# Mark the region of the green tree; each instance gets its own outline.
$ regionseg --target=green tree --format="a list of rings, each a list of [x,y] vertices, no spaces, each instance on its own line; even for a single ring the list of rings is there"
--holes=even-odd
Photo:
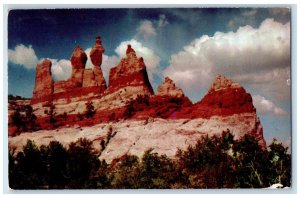
[[[66,182],[66,175],[67,153],[66,149],[62,146],[62,144],[56,141],[51,141],[49,145],[47,147],[47,167],[48,167],[47,171],[49,188],[52,189],[60,189],[65,188]]]
[[[43,163],[42,155],[39,149],[33,141],[28,140],[26,145],[24,146],[23,151],[18,153],[16,157],[10,157],[10,168],[14,168],[10,172],[9,178],[10,180],[9,184],[12,189],[41,189],[46,188],[46,176],[45,174],[47,170],[46,168],[46,164]]]
[[[236,178],[235,183],[235,187],[240,188],[260,188],[270,186],[266,175],[270,174],[269,173],[269,162],[267,156],[267,151],[264,151],[259,145],[257,140],[253,137],[249,135],[245,135],[242,139],[235,144],[233,150],[234,154],[235,166],[235,172]]]
[[[98,159],[98,155],[92,146],[92,142],[86,139],[79,138],[79,140],[69,145],[67,161],[68,184],[67,188],[83,189],[90,188],[95,188],[97,180],[96,176],[100,166],[100,162]]]
[[[16,126],[17,128],[17,132],[19,132],[25,130],[26,130],[26,126],[24,120],[24,114],[23,116],[20,112],[20,110],[21,109],[17,108],[14,113],[13,113],[11,117],[12,121],[12,125]]]
[[[288,152],[288,148],[283,146],[281,142],[280,144],[275,138],[269,146],[270,150],[268,154],[268,158],[270,162],[270,165],[269,169],[270,171],[268,175],[269,176],[270,184],[280,183],[284,186],[291,186],[291,156]]]

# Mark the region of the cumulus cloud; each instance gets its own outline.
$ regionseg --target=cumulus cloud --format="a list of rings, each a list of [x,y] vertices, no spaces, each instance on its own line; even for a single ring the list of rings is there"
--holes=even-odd
[[[120,43],[120,44],[115,50],[119,57],[125,57],[126,53],[127,45],[130,44],[131,44],[132,48],[135,50],[138,57],[143,57],[146,67],[147,65],[147,70],[150,80],[152,80],[152,77],[155,72],[160,61],[160,59],[159,57],[153,50],[142,45],[143,44],[134,39],[129,40],[131,41],[125,41]]]
[[[105,77],[107,84],[109,81],[109,73],[111,68],[117,65],[120,61],[120,57],[118,57],[114,55],[110,56],[103,54],[102,60],[102,64],[101,66],[103,73],[104,79]]]
[[[162,14],[159,16],[158,27],[163,27],[169,24],[168,19],[167,21],[166,15]]]
[[[287,115],[288,113],[284,110],[281,108],[277,106],[271,101],[262,96],[258,95],[254,95],[253,98],[254,105],[258,111],[259,112],[263,114],[267,114],[282,115]]]
[[[31,69],[35,68],[37,63],[38,63],[38,59],[36,55],[34,50],[30,44],[27,48],[25,45],[21,44],[20,44],[16,46],[14,50],[8,49],[8,61],[12,63],[24,66],[27,69]]]
[[[52,63],[51,71],[52,73],[53,80],[56,81],[66,80],[71,77],[72,68],[70,60],[63,59],[59,60],[55,59],[49,59]]]
[[[253,85],[263,85],[279,93],[287,94],[289,90],[287,87],[286,80],[289,79],[290,68],[290,23],[283,24],[270,19],[265,19],[257,29],[250,26],[245,26],[241,27],[235,32],[217,32],[212,36],[204,35],[194,40],[181,51],[171,56],[170,65],[164,70],[164,75],[170,77],[189,94],[193,92],[199,92],[199,89],[207,89],[215,76],[218,74],[222,74],[234,80],[242,81],[244,84]],[[276,81],[282,84],[278,89]]]
[[[152,37],[156,35],[157,34],[152,22],[153,21],[147,20],[143,20],[142,22],[141,20],[139,27],[137,29],[137,33],[138,37],[139,35],[143,36],[144,39],[147,39]]]

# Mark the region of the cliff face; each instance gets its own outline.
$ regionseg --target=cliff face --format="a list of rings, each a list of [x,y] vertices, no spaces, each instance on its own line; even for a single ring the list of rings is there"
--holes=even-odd
[[[90,53],[91,60],[94,65],[94,69],[85,69],[86,55],[80,47],[76,47],[71,57],[72,73],[70,79],[54,83],[51,76],[51,62],[46,60],[37,66],[36,75],[36,83],[31,103],[41,125],[46,127],[50,125],[44,112],[47,108],[44,103],[52,103],[55,107],[54,111],[56,116],[67,114],[65,119],[58,119],[63,131],[70,131],[75,129],[62,127],[75,125],[88,126],[92,129],[98,131],[102,128],[112,126],[117,132],[101,156],[102,159],[111,160],[126,153],[141,155],[147,148],[152,148],[160,154],[175,155],[177,147],[183,149],[205,135],[217,135],[229,129],[237,139],[247,134],[255,137],[263,148],[266,148],[261,124],[253,104],[251,95],[240,85],[223,76],[218,75],[205,96],[198,102],[193,104],[175,84],[170,78],[166,77],[155,94],[149,81],[146,67],[142,57],[137,57],[133,48],[128,45],[125,57],[121,59],[119,64],[110,70],[108,88],[103,77],[101,67],[103,49],[100,37],[96,37],[96,42]],[[78,133],[75,137],[67,133],[60,134],[58,133],[50,135],[55,139],[63,138],[66,145],[80,137],[87,137],[95,142],[95,145],[99,147],[101,139],[87,128],[87,133]],[[22,134],[11,141],[19,141],[18,138],[31,138],[43,143],[50,142],[49,133],[43,132],[38,135],[30,136]],[[92,119],[80,119],[77,115],[84,115],[86,109],[85,102],[91,101],[96,112]],[[89,137],[85,135],[91,133]]]

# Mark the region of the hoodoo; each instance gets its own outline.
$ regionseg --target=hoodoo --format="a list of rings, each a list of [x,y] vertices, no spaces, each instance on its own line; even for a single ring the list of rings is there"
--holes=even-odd
[[[110,161],[115,158],[128,153],[140,156],[147,149],[154,148],[156,153],[174,156],[178,148],[184,149],[189,145],[196,143],[198,139],[204,136],[220,135],[224,131],[230,131],[236,140],[247,134],[256,138],[262,147],[267,148],[263,135],[262,127],[254,106],[251,95],[239,84],[221,75],[217,76],[206,94],[200,101],[193,104],[184,94],[183,90],[176,86],[172,79],[166,77],[155,94],[148,78],[147,69],[142,57],[138,57],[134,49],[128,44],[125,56],[117,65],[110,70],[108,87],[101,71],[102,57],[104,50],[99,35],[89,55],[93,64],[93,69],[85,69],[87,55],[79,46],[74,49],[71,57],[72,73],[69,79],[65,81],[53,82],[51,74],[51,61],[45,60],[36,67],[36,82],[31,103],[38,122],[43,128],[52,127],[49,121],[49,104],[54,106],[54,116],[62,131],[67,130],[62,127],[76,125],[106,128],[110,126],[116,130],[116,134],[110,141],[100,158]],[[69,135],[65,144],[89,133],[87,137],[99,148],[101,138],[106,135],[102,131],[99,139],[98,129],[92,132],[87,129],[85,134],[78,130],[73,140]],[[50,135],[46,133],[36,133],[33,139],[39,142],[46,142],[64,135],[66,133],[54,133]],[[87,110],[86,102],[93,106],[94,113],[93,117],[84,117]],[[72,131],[76,129],[68,128]]]
[[[101,43],[100,36],[96,37],[96,42],[90,53],[91,60],[94,65],[94,69],[85,69],[87,59],[87,55],[80,46],[75,47],[70,60],[72,68],[71,76],[66,80],[55,82],[53,82],[51,72],[51,65],[52,65],[50,60],[45,60],[37,66],[35,87],[31,104],[55,102],[61,99],[68,99],[80,101],[83,98],[87,99],[93,97],[103,94],[106,89],[106,84],[101,68],[102,56],[104,49]]]
[[[53,87],[54,83],[52,78],[51,69],[52,64],[50,60],[46,59],[37,65],[36,69],[36,73],[35,86],[33,91],[33,95],[32,99],[35,100],[37,100],[51,96],[53,93]]]

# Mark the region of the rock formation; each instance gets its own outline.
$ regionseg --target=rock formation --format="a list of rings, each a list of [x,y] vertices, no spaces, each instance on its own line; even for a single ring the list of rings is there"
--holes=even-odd
[[[33,95],[32,99],[34,100],[38,100],[42,98],[48,97],[52,95],[54,90],[53,89],[54,82],[52,78],[51,72],[51,68],[52,64],[50,60],[46,59],[37,65],[36,69],[36,73],[35,86],[33,91]]]
[[[202,118],[207,119],[218,118],[221,120],[225,120],[229,117],[234,117],[234,119],[230,122],[238,127],[241,127],[241,121],[247,121],[248,125],[248,128],[245,127],[244,132],[237,132],[234,134],[240,137],[240,133],[244,134],[245,133],[256,137],[262,147],[266,148],[266,144],[263,136],[262,127],[260,121],[257,116],[255,107],[253,105],[252,98],[250,94],[246,92],[242,86],[223,76],[218,75],[215,79],[207,94],[205,95],[203,99],[189,107],[183,109],[176,114],[177,118],[193,118],[191,119]],[[229,128],[230,123],[227,123]],[[209,125],[206,127],[210,127]]]
[[[169,77],[165,77],[163,84],[158,87],[158,90],[156,94],[158,96],[167,96],[180,98],[184,96],[182,89],[178,88],[175,84]]]
[[[90,70],[85,70],[84,75],[83,83],[83,87],[91,87],[95,86],[99,87],[100,91],[100,93],[103,93],[106,89],[107,88],[105,79],[104,79],[101,67],[102,61],[102,56],[105,50],[104,49],[102,45],[100,36],[97,36],[96,38],[96,42],[90,53],[90,57],[92,64],[93,62],[94,67],[92,71]]]
[[[87,60],[87,56],[81,47],[77,46],[74,50],[71,57],[72,70],[71,79],[77,83],[79,88],[82,84],[83,78],[83,74],[85,67],[85,65]]]
[[[77,124],[83,126],[99,124],[99,128],[107,127],[109,122],[118,132],[103,152],[101,158],[109,161],[113,158],[127,153],[139,155],[149,148],[154,148],[158,153],[174,156],[178,146],[183,149],[205,135],[217,135],[227,130],[231,131],[236,138],[240,138],[246,134],[253,135],[264,149],[266,147],[261,124],[253,104],[251,95],[240,85],[223,76],[218,75],[212,84],[207,94],[198,102],[193,104],[175,84],[170,78],[166,77],[155,95],[149,81],[146,67],[142,57],[138,58],[134,49],[129,44],[127,47],[126,56],[119,61],[121,62],[110,70],[108,88],[103,77],[101,68],[103,49],[100,37],[96,37],[96,42],[89,55],[94,66],[94,69],[84,69],[87,57],[81,47],[76,47],[71,57],[72,69],[72,76],[67,80],[53,83],[51,75],[51,62],[47,59],[37,66],[36,77],[36,83],[31,103],[42,127],[47,125],[48,116],[44,114],[45,110],[43,101],[54,103],[56,115],[68,114],[67,118],[59,120],[61,126]],[[91,101],[96,112],[93,119],[81,119],[77,116],[84,114],[86,101]],[[50,141],[49,133],[39,136],[30,137],[42,142]],[[99,146],[99,138],[96,133],[88,137]],[[66,133],[60,134],[53,134],[53,139],[66,138]],[[77,132],[76,138],[82,137],[84,133]],[[69,142],[75,141],[73,135]],[[102,131],[97,129],[93,131]]]
[[[253,105],[251,95],[245,91],[245,89],[237,83],[235,83],[221,75],[218,75],[212,85],[208,92],[203,99],[193,105],[190,109],[186,109],[182,112],[180,112],[180,116],[184,115],[188,116],[197,117],[208,118],[212,116],[226,116],[241,113],[251,113],[256,111]]]
[[[104,52],[105,51],[102,45],[101,38],[102,37],[98,36],[96,38],[96,42],[94,46],[90,52],[90,57],[92,62],[94,66],[98,66],[100,67],[102,63],[102,55]]]
[[[104,49],[101,43],[100,37],[98,36],[95,44],[91,51],[90,55],[92,62],[94,65],[94,69],[85,69],[85,65],[87,60],[87,56],[81,47],[77,46],[74,50],[71,56],[72,73],[69,79],[63,81],[53,82],[51,74],[51,61],[45,60],[42,65],[38,65],[36,73],[36,77],[35,88],[31,102],[31,104],[37,104],[42,102],[47,103],[47,102],[56,103],[57,100],[64,99],[70,99],[79,101],[83,98],[87,99],[93,97],[103,94],[106,89],[106,84],[101,68],[102,56]]]
[[[110,70],[109,79],[109,83],[108,92],[112,92],[119,89],[126,87],[135,87],[135,88],[140,90],[139,93],[141,95],[151,95],[153,94],[153,90],[148,78],[148,76],[144,62],[142,57],[138,58],[135,52],[129,44],[126,53],[126,57],[121,59],[121,62]]]

